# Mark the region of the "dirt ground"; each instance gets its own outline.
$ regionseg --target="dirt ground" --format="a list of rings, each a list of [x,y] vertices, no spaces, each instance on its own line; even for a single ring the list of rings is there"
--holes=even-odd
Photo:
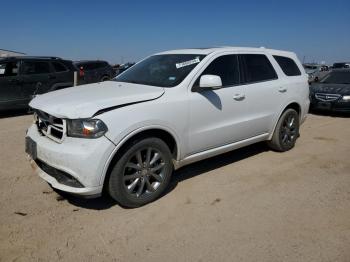
[[[157,201],[139,209],[123,209],[108,198],[87,200],[71,197],[62,197],[55,192],[41,179],[34,175],[24,153],[24,139],[25,131],[32,121],[32,115],[3,117],[0,121],[0,261],[197,261],[337,261],[350,261],[350,118],[314,115],[310,115],[301,130],[301,136],[293,150],[283,153],[270,152],[264,144],[255,145],[197,163],[181,169],[174,174],[170,189],[167,194]]]

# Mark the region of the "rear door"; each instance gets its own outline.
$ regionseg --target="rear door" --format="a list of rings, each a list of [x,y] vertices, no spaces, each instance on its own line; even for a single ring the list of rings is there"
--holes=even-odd
[[[21,92],[21,80],[19,75],[19,71],[20,61],[8,61],[4,62],[0,62],[0,107],[7,109],[13,108],[23,103],[23,98]]]
[[[69,87],[73,86],[74,79],[73,72],[73,71],[69,69],[67,65],[60,61],[52,61],[51,63],[53,72],[50,75],[53,80],[52,86],[52,90],[56,90],[61,88],[64,87]]]
[[[281,88],[278,76],[271,62],[273,58],[269,55],[263,54],[240,54],[239,58],[240,62],[240,66],[242,73],[242,83],[245,87],[245,91],[247,106],[245,109],[245,120],[254,131],[256,135],[270,132],[276,113],[278,113],[282,102],[281,96],[283,96],[286,91]]]
[[[24,60],[21,71],[23,84],[22,85],[22,94],[25,99],[30,100],[37,94],[45,93],[49,90],[54,82],[54,78],[50,74],[52,73],[49,61],[33,60]]]

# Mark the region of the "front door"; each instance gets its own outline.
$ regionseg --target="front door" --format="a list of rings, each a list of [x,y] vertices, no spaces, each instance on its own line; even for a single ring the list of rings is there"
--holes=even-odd
[[[223,87],[219,89],[194,92],[190,92],[190,119],[189,142],[189,149],[187,155],[196,153],[246,139],[257,134],[251,127],[250,123],[247,123],[246,118],[248,106],[245,95],[245,86],[240,85],[240,75],[237,55],[224,55],[214,59],[202,73],[195,82],[194,87],[199,85],[199,80],[201,75],[217,75],[221,77]]]

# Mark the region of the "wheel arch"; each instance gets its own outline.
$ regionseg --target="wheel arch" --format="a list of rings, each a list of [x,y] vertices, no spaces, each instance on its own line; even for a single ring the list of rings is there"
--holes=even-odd
[[[284,107],[278,115],[277,119],[274,122],[274,126],[272,131],[270,135],[268,140],[272,140],[271,139],[274,133],[278,122],[283,113],[288,109],[292,109],[296,110],[299,116],[299,121],[301,121],[301,117],[302,109],[300,104],[296,102],[291,102],[285,107]]]
[[[102,74],[102,76],[100,77],[100,81],[101,81],[105,78],[107,78],[107,80],[110,80],[111,78],[111,76],[106,73]]]
[[[180,154],[178,138],[170,131],[163,128],[157,127],[147,127],[149,128],[144,128],[136,130],[125,137],[118,144],[107,162],[104,170],[105,170],[101,178],[100,184],[103,185],[103,190],[105,190],[106,185],[113,167],[118,160],[123,154],[129,145],[136,142],[149,137],[154,137],[158,138],[162,140],[166,143],[170,150],[172,154],[173,159],[177,160]]]

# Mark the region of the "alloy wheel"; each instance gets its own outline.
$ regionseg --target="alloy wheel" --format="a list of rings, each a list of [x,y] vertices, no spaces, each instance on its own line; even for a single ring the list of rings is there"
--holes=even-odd
[[[153,193],[156,191],[164,180],[165,173],[165,165],[164,158],[161,152],[157,149],[150,147],[146,147],[148,148],[141,149],[137,151],[131,156],[126,164],[124,169],[123,180],[125,189],[127,193],[135,197],[140,198]]]
[[[289,145],[293,143],[294,143],[295,140],[297,135],[297,121],[294,115],[292,114],[288,115],[287,115],[283,122],[282,127],[280,131],[280,135],[281,141],[283,145]]]

